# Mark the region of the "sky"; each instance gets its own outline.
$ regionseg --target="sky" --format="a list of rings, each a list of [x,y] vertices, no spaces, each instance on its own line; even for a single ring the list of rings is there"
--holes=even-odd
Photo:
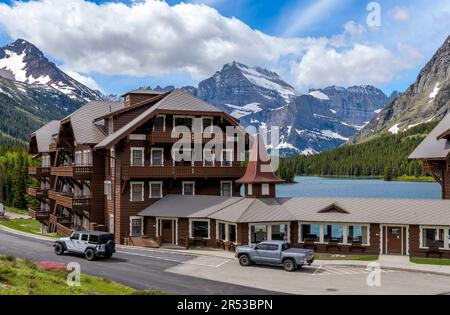
[[[450,34],[450,0],[440,0],[433,2],[422,0],[382,0],[374,2],[362,0],[187,0],[183,1],[173,0],[162,1],[152,0],[97,1],[77,0],[36,0],[20,1],[0,0],[0,47],[20,37],[33,43],[66,72],[81,82],[104,93],[118,94],[143,86],[175,86],[196,85],[222,68],[227,62],[238,61],[250,66],[260,66],[277,72],[287,82],[301,92],[333,85],[348,87],[354,85],[374,85],[388,94],[395,90],[404,91],[416,78],[420,70]]]

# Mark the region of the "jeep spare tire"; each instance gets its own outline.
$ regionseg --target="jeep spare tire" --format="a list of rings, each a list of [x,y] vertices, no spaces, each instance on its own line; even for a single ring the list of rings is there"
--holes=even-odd
[[[56,243],[54,246],[54,250],[56,255],[63,255],[64,253],[64,248],[62,244],[60,243]]]
[[[90,248],[85,251],[85,256],[86,260],[91,261],[95,260],[95,251],[91,248]]]

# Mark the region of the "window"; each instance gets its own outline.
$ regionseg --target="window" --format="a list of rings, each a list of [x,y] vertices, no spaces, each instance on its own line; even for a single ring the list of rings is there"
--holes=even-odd
[[[287,242],[287,224],[279,224],[277,225],[272,225],[271,228],[271,240],[286,240]]]
[[[140,202],[144,201],[144,183],[140,182],[131,182],[130,184],[131,190],[130,195],[130,201],[133,202]]]
[[[41,166],[45,168],[46,167],[51,167],[50,156],[48,155],[46,155],[42,157],[42,162]]]
[[[153,127],[153,131],[158,132],[164,132],[165,130],[165,115],[158,115],[154,120]]]
[[[184,126],[192,130],[193,124],[193,117],[192,117],[174,116],[174,127],[183,126]]]
[[[149,196],[151,199],[156,198],[162,198],[162,189],[163,183],[161,182],[150,182],[150,196]]]
[[[130,220],[130,236],[142,236],[143,234],[143,218],[141,217],[131,217]]]
[[[189,148],[183,147],[181,148],[172,150],[173,164],[175,166],[194,166],[194,157],[192,148]]]
[[[232,182],[230,181],[222,181],[221,184],[221,196],[230,197],[232,197]]]
[[[206,166],[214,166],[215,164],[215,153],[213,152],[209,149],[205,149],[203,152],[203,165]]]
[[[112,134],[114,132],[113,127],[113,118],[109,118],[111,119],[108,119],[108,135]]]
[[[114,215],[111,214],[109,217],[109,231],[110,233],[114,233],[114,226],[115,228],[114,219]]]
[[[182,194],[185,195],[195,195],[195,183],[193,182],[183,182],[182,185]]]
[[[355,225],[350,225],[352,226],[348,226],[348,228],[347,243],[350,244],[355,243],[366,244],[368,243],[368,239],[367,226]]]
[[[237,229],[235,224],[229,224],[228,227],[228,241],[232,242],[236,242],[237,240]]]
[[[270,195],[270,193],[269,184],[262,184],[261,189],[262,189],[261,194],[262,192],[262,196],[266,196]]]
[[[422,247],[431,247],[444,248],[444,229],[434,228],[425,228],[423,229],[422,230]]]
[[[94,244],[98,244],[99,242],[99,236],[97,235],[90,235],[89,239],[89,243]]]
[[[210,229],[210,224],[209,220],[192,220],[190,226],[191,232],[190,234],[192,239],[197,237],[202,238],[210,238],[210,234],[209,227]]]
[[[268,235],[267,231],[268,229],[267,225],[264,225],[259,224],[255,225],[252,225],[251,228],[251,243],[258,243],[264,241],[268,239]]]
[[[82,165],[85,166],[91,166],[92,164],[92,151],[90,150],[84,150],[83,153],[83,160]]]
[[[88,235],[86,234],[82,234],[81,237],[81,241],[88,241]]]
[[[228,149],[222,151],[222,156],[221,165],[224,166],[232,166],[233,156],[233,151]]]
[[[218,229],[217,238],[220,240],[226,240],[226,224],[224,223],[218,223]]]
[[[151,165],[154,166],[163,166],[164,162],[164,158],[163,149],[159,148],[152,148],[151,151]]]
[[[213,118],[211,117],[202,117],[202,131],[205,132],[211,132],[212,130],[213,122]]]
[[[306,242],[304,241],[309,241],[320,242],[320,230],[321,228],[319,224],[302,224],[301,227],[301,241]]]
[[[107,200],[112,200],[112,185],[111,181],[105,181],[104,184],[104,192],[106,196]]]
[[[82,151],[76,151],[75,154],[75,165],[77,166],[81,166],[82,164]]]
[[[247,193],[249,196],[253,195],[252,188],[252,184],[247,184]]]
[[[327,242],[334,242],[343,243],[343,226],[341,225],[333,224],[329,224],[324,226],[324,241]]]
[[[144,166],[144,148],[131,148],[131,166]]]
[[[110,165],[111,169],[114,169],[115,167],[115,149],[110,149]]]
[[[79,238],[79,234],[77,233],[73,233],[70,238],[72,240],[78,240]]]

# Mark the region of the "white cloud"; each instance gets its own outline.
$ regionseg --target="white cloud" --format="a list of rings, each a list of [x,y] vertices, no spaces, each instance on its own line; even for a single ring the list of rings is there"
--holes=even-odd
[[[90,88],[96,90],[103,92],[101,87],[100,86],[92,77],[78,73],[78,72],[68,69],[64,66],[59,67],[68,75],[77,81]]]
[[[34,43],[46,53],[63,62],[65,68],[72,70],[72,74],[91,87],[98,86],[92,78],[84,76],[80,78],[79,74],[97,73],[111,75],[152,76],[181,73],[188,73],[195,79],[202,79],[212,74],[225,63],[235,60],[251,65],[265,66],[274,69],[285,68],[291,63],[292,69],[283,71],[289,73],[293,82],[301,89],[312,87],[318,88],[330,84],[344,85],[355,84],[386,84],[415,60],[410,54],[398,51],[396,55],[380,44],[356,44],[367,32],[365,27],[352,21],[346,23],[342,34],[329,38],[285,38],[270,36],[254,29],[237,19],[224,17],[218,11],[203,4],[182,3],[172,6],[163,1],[142,0],[128,6],[121,3],[105,3],[100,5],[82,0],[63,1],[59,0],[39,0],[41,1],[14,2],[10,5],[0,3],[0,23],[12,38],[24,38]],[[342,2],[320,0],[296,17],[303,17],[286,32],[294,33],[308,24],[322,20],[330,10]]]
[[[407,58],[399,58],[395,56],[391,52],[381,45],[376,45],[372,46],[360,44],[355,44],[352,48],[341,51],[322,45],[318,45],[309,49],[299,63],[292,63],[291,68],[293,78],[295,78],[297,86],[303,87],[314,86],[321,87],[331,85],[341,85],[345,86],[358,85],[365,81],[365,84],[380,85],[389,82],[395,78],[396,74],[413,66],[412,58],[408,55]]]
[[[410,16],[409,11],[408,9],[403,7],[397,6],[395,6],[390,13],[393,18],[398,21],[408,21]]]

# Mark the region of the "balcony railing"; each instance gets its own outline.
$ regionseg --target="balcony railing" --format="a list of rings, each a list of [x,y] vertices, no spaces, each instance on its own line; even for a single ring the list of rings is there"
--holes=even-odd
[[[90,178],[92,175],[92,167],[90,166],[76,166],[70,165],[72,166],[64,166],[52,167],[51,170],[51,175],[63,177],[82,178]]]
[[[164,166],[160,167],[156,166],[140,167],[128,166],[130,167],[122,167],[122,178],[127,180],[133,178],[192,178],[199,177],[197,178],[220,177],[224,178],[231,177],[242,177],[245,173],[246,168],[241,166],[221,167],[186,166]]]
[[[73,196],[75,195],[60,192],[56,192],[51,189],[48,194],[50,199],[54,200],[58,204],[66,208],[75,210],[84,211],[90,211],[92,204],[92,198],[89,196]]]
[[[48,189],[44,189],[36,188],[29,187],[27,193],[28,191],[28,195],[35,198],[44,199],[48,197]]]
[[[29,167],[28,170],[28,174],[30,175],[42,177],[49,177],[51,174],[51,168],[49,167]]]
[[[182,138],[181,133],[178,137],[172,138],[172,131],[165,131],[163,132],[151,132],[149,137],[151,143],[174,143],[178,141]],[[225,143],[226,139],[226,134],[222,134],[222,136],[218,135],[212,135],[205,133],[191,133],[191,142],[198,141],[200,138],[202,143],[207,143],[214,139],[214,142],[221,142]]]
[[[50,216],[50,212],[39,208],[29,208],[28,211],[28,215],[33,218],[41,222],[46,222],[49,220]]]

